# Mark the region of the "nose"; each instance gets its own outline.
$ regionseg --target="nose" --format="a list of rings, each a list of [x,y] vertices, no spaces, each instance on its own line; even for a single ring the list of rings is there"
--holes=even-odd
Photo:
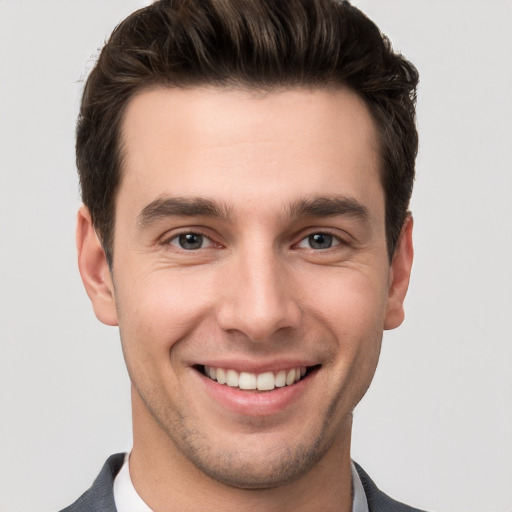
[[[222,299],[217,314],[217,320],[220,327],[226,331],[242,333],[253,342],[262,342],[272,339],[274,335],[280,331],[297,327],[300,321],[301,313],[300,307],[292,285],[291,272],[283,260],[271,250],[263,250],[255,251],[253,246],[251,251],[241,251],[227,266],[224,281],[221,285],[221,293]]]

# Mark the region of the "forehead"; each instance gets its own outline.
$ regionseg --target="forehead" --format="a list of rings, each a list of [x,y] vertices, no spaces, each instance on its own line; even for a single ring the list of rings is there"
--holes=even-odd
[[[335,193],[364,194],[370,183],[380,189],[378,146],[375,125],[364,102],[355,94],[345,89],[309,89],[301,88],[267,92],[212,88],[198,88],[182,89],[158,87],[140,93],[129,102],[122,124],[123,174],[120,192],[131,190],[139,196],[155,197],[165,194],[187,197],[191,195],[206,197],[217,187],[216,193],[228,202],[242,196],[242,189],[247,199],[267,196],[276,186],[298,196]]]

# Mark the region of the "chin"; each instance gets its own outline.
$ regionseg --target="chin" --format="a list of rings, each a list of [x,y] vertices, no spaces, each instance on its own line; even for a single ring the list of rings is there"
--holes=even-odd
[[[289,432],[273,433],[271,431],[245,434],[228,436],[216,436],[196,430],[167,432],[173,443],[190,462],[205,475],[230,487],[245,489],[270,489],[284,486],[298,480],[305,474],[311,471],[325,455],[339,444],[334,432],[328,424],[318,426],[293,434]]]
[[[289,447],[277,446],[268,453],[244,453],[233,451],[218,453],[210,453],[205,457],[199,457],[199,452],[190,457],[192,461],[200,470],[211,478],[228,486],[243,489],[273,489],[294,482],[307,472],[320,460],[327,450],[327,447],[318,446],[315,442],[312,447],[298,446]]]

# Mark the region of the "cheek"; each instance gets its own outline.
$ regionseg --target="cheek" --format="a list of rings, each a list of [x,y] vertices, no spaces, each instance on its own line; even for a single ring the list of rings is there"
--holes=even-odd
[[[321,292],[318,288],[309,291],[308,308],[315,324],[325,328],[333,341],[331,346],[332,354],[332,363],[336,368],[335,377],[353,384],[359,398],[364,394],[372,378],[379,358],[385,314],[387,290],[384,278],[374,274],[368,274],[350,269],[343,269],[335,279],[325,280],[326,284]]]
[[[387,303],[387,289],[385,276],[376,275],[358,270],[346,268],[338,269],[334,274],[331,270],[328,275],[311,276],[310,282],[315,283],[315,287],[310,285],[303,295],[308,304],[303,308],[313,311],[315,315],[322,318],[324,322],[334,330],[353,334],[366,332],[375,330],[382,331]]]
[[[124,287],[120,287],[116,295],[119,323],[124,346],[127,352],[134,351],[140,357],[141,353],[152,354],[156,358],[164,357],[164,353],[168,352],[177,343],[192,332],[209,309],[206,297],[213,296],[206,281],[198,276],[188,276],[185,280],[182,276],[166,271],[158,271],[133,280]]]

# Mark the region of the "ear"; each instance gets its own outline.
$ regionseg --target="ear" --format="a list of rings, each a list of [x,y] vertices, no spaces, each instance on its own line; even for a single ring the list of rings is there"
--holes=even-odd
[[[77,218],[76,239],[78,255],[78,264],[81,277],[87,293],[90,299],[97,318],[105,324],[113,326],[118,325],[113,284],[105,253],[92,224],[90,212],[86,206],[82,206],[78,212]]]
[[[385,330],[393,329],[401,325],[404,319],[404,310],[403,306],[409,283],[413,259],[413,244],[412,240],[413,220],[409,215],[404,222],[398,244],[392,259],[390,273],[390,283],[388,291],[388,297],[387,308],[384,325]]]

